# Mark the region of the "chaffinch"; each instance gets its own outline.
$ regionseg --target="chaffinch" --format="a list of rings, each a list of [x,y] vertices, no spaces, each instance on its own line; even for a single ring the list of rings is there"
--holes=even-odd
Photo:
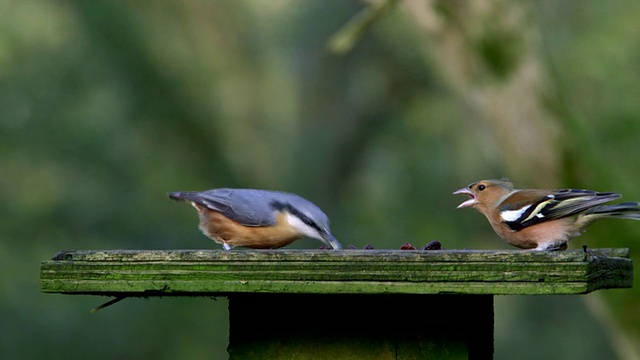
[[[566,250],[568,240],[581,234],[585,228],[598,219],[607,217],[640,220],[640,202],[628,202],[612,205],[600,205],[622,197],[619,193],[571,189],[554,190],[532,189],[515,189],[512,183],[505,179],[497,180],[493,179],[475,182],[464,188],[457,190],[452,194],[463,194],[469,196],[469,199],[460,204],[458,208],[473,207],[487,218],[495,232],[504,240],[510,244],[523,249],[548,250]]]

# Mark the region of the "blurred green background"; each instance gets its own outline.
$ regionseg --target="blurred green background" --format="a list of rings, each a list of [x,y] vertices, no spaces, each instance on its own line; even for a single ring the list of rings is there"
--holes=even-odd
[[[39,263],[64,249],[220,249],[198,231],[196,214],[189,206],[168,201],[166,192],[236,186],[294,191],[320,205],[332,218],[332,230],[342,244],[396,249],[407,240],[418,247],[437,239],[448,249],[507,249],[478,212],[454,209],[463,199],[450,192],[482,178],[508,177],[521,187],[573,187],[622,192],[625,201],[640,200],[640,1],[446,1],[412,0],[385,2],[306,0],[73,1],[7,0],[0,3],[0,280],[0,359],[174,359],[225,358],[228,330],[226,298],[129,299],[93,315],[88,311],[108,298],[40,294],[38,281]],[[640,286],[632,289],[603,291],[585,296],[496,297],[496,359],[637,359],[640,352]],[[570,247],[629,247],[640,270],[640,222],[609,220],[596,224]],[[306,239],[292,244],[293,248],[317,248],[320,243]]]

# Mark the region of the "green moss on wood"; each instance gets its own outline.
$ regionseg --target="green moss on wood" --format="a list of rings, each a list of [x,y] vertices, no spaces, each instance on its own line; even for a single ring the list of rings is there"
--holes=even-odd
[[[326,251],[293,250],[279,251],[223,251],[187,250],[165,251],[71,251],[58,254],[53,260],[41,264],[41,290],[52,293],[154,296],[187,295],[193,296],[238,293],[325,293],[378,294],[382,293],[421,294],[455,293],[464,294],[575,294],[591,292],[598,289],[632,287],[632,262],[628,257],[628,249],[595,249],[596,258],[581,251],[551,252],[519,251],[402,251],[398,250]]]

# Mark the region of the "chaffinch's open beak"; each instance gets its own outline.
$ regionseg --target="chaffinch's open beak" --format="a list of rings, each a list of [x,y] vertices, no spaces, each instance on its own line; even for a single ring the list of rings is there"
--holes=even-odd
[[[470,198],[459,205],[457,206],[458,210],[460,208],[473,207],[477,202],[477,200],[474,193],[470,191],[467,187],[466,187],[453,192],[453,194],[461,194],[469,196]]]

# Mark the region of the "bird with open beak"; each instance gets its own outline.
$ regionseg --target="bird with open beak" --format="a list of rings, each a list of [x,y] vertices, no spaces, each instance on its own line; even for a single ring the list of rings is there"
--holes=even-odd
[[[615,218],[640,220],[640,202],[628,202],[611,205],[602,205],[620,198],[620,194],[612,192],[600,192],[589,190],[568,189],[556,190],[532,189],[515,189],[512,183],[505,179],[494,179],[475,182],[453,193],[470,197],[460,204],[457,208],[474,208],[485,216],[496,233],[509,244],[524,249],[547,250],[565,250],[570,239],[579,235],[590,225],[597,220],[604,218]]]

